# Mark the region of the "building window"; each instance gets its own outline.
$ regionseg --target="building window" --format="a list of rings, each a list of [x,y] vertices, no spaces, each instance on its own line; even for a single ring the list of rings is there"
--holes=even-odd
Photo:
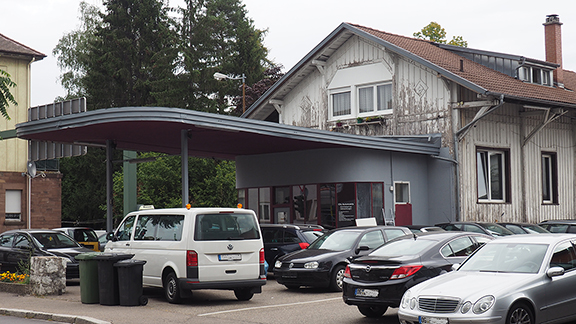
[[[381,112],[388,110],[392,108],[392,88],[391,84],[382,84],[384,85],[379,85],[363,87],[358,87],[358,102],[359,114]]]
[[[22,190],[6,190],[5,199],[6,197],[5,206],[5,219],[11,221],[20,221],[21,219],[22,192]]]
[[[260,188],[259,191],[259,215],[260,221],[265,222],[270,222],[270,188]]]
[[[478,197],[479,201],[490,202],[505,202],[507,198],[506,193],[507,183],[506,179],[507,165],[507,152],[491,150],[477,150],[477,165]]]
[[[395,204],[406,204],[410,203],[410,193],[409,182],[395,182],[394,185],[394,190]]]
[[[518,69],[518,79],[522,81],[549,86],[552,86],[551,75],[552,71],[543,69],[542,68],[526,66],[523,66]]]
[[[556,155],[553,153],[543,153],[541,158],[542,168],[542,204],[552,204],[557,203],[557,178]]]
[[[333,116],[343,116],[351,114],[351,97],[350,90],[346,92],[334,93],[331,96],[332,98]]]

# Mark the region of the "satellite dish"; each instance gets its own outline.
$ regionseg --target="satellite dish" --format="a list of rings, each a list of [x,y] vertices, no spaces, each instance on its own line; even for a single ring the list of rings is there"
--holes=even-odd
[[[27,174],[32,178],[34,178],[36,175],[36,164],[32,161],[28,161],[27,166]]]

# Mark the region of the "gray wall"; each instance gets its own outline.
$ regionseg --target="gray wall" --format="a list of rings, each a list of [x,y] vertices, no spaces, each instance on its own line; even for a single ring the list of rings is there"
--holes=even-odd
[[[324,149],[260,155],[242,156],[236,157],[237,188],[266,187],[302,184],[346,182],[384,182],[384,199],[386,215],[390,215],[393,209],[394,196],[390,188],[395,181],[410,181],[411,200],[413,211],[413,224],[429,224],[445,220],[444,215],[453,215],[453,164],[443,160],[434,159],[428,156],[423,155],[363,149]]]

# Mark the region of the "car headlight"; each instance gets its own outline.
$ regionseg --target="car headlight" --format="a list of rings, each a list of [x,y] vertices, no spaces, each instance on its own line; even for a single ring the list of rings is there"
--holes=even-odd
[[[493,296],[488,295],[481,298],[477,301],[474,304],[473,308],[473,312],[476,314],[481,314],[487,311],[491,308],[494,303],[495,299]]]
[[[319,265],[319,263],[315,261],[311,262],[309,262],[304,264],[304,268],[307,269],[317,269]]]
[[[408,308],[411,295],[411,294],[410,290],[407,290],[404,294],[401,301],[401,307],[406,309],[407,308]]]
[[[465,314],[466,313],[472,308],[472,303],[469,301],[468,301],[464,303],[461,308],[461,313]]]
[[[282,264],[282,261],[276,261],[274,267],[277,268],[281,268]]]

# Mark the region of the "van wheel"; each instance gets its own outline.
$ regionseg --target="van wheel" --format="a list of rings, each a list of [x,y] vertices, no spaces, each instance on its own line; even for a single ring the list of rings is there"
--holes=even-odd
[[[241,301],[245,301],[249,300],[253,297],[254,293],[253,293],[251,288],[245,288],[241,289],[236,289],[235,288],[234,293],[237,299]]]
[[[164,282],[164,286],[165,296],[169,303],[181,303],[180,288],[178,282],[178,281],[174,272],[170,272],[167,276]]]
[[[343,265],[337,265],[334,269],[331,276],[330,287],[330,289],[334,291],[341,292],[342,290],[344,276],[345,268]]]

